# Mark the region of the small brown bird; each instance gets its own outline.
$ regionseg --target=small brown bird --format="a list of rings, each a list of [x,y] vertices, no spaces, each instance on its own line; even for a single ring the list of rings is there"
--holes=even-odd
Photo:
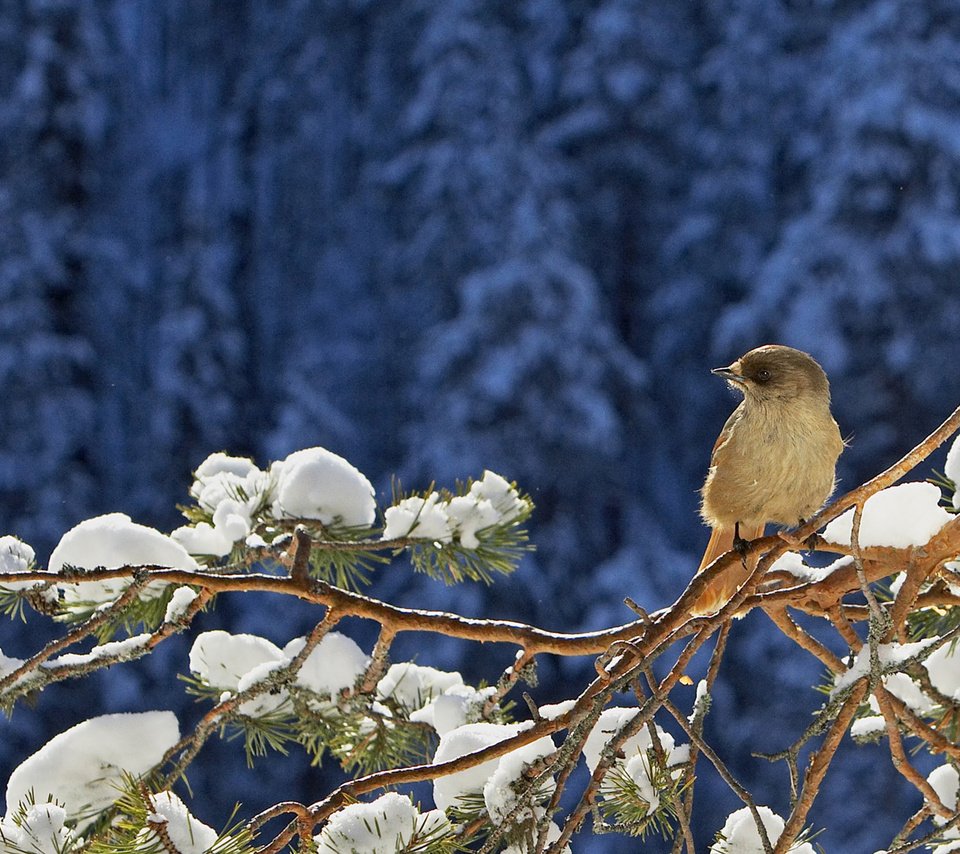
[[[702,491],[702,517],[713,530],[698,571],[702,571],[719,556],[746,541],[762,536],[767,522],[794,527],[817,511],[835,488],[835,464],[844,446],[838,427],[831,414],[829,384],[824,370],[810,355],[783,345],[767,345],[751,350],[729,366],[712,370],[745,396],[723,427],[712,452],[710,467]],[[736,563],[709,585],[692,611],[699,615],[713,613],[728,601],[756,565],[756,558]]]

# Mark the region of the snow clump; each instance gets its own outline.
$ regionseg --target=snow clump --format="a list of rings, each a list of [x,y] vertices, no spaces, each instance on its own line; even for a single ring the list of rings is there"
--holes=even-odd
[[[438,808],[445,810],[467,796],[482,794],[490,816],[504,815],[512,809],[509,804],[515,804],[516,794],[511,785],[521,774],[525,766],[554,751],[556,746],[548,735],[505,755],[482,763],[475,767],[437,778],[433,785],[434,802]],[[531,722],[512,724],[499,724],[480,722],[460,726],[442,735],[433,760],[435,766],[498,743],[514,736],[531,726]]]
[[[292,453],[283,460],[273,463],[270,468],[270,476],[276,486],[271,509],[275,518],[303,518],[319,520],[324,526],[369,527],[374,523],[376,509],[375,491],[369,480],[347,460],[321,447],[314,447]]]
[[[882,546],[901,548],[924,545],[953,517],[939,504],[942,491],[931,483],[916,482],[902,484],[885,489],[871,496],[864,504],[859,533],[859,543],[861,547]],[[827,541],[843,545],[850,545],[854,512],[853,507],[826,525],[823,536]]]
[[[341,854],[345,852],[368,852],[372,854],[389,854],[406,849],[410,843],[451,832],[452,828],[443,812],[437,809],[421,813],[408,798],[396,793],[386,793],[373,802],[352,804],[334,813],[320,833],[314,837],[319,854]]]
[[[728,816],[724,825],[718,835],[718,839],[709,850],[710,854],[763,854],[764,848],[758,827],[749,808],[745,807]],[[771,845],[775,846],[785,826],[785,821],[766,806],[758,806],[757,810]],[[795,844],[788,849],[789,854],[816,854],[815,850],[809,842],[801,842]]]
[[[173,845],[178,854],[203,854],[214,846],[218,838],[218,833],[211,827],[195,818],[176,794],[168,791],[163,791],[150,796],[152,814],[149,818],[150,824],[163,824],[164,832]],[[164,846],[154,829],[147,825],[137,835],[138,849],[145,852],[163,850]]]
[[[152,528],[135,523],[126,514],[114,513],[86,519],[64,534],[50,556],[49,571],[60,572],[67,567],[89,569],[152,565],[191,571],[198,570],[198,565],[182,546],[169,537]],[[57,585],[67,606],[97,605],[114,600],[130,583],[129,579],[120,578],[102,581],[67,583]],[[139,598],[144,601],[158,597],[168,585],[161,582],[152,582],[140,591]]]
[[[481,544],[478,534],[492,527],[509,524],[529,508],[529,504],[508,481],[487,469],[481,479],[472,483],[466,494],[445,499],[437,492],[431,492],[427,497],[412,496],[387,509],[385,515],[386,525],[383,535],[384,540],[406,537],[429,540],[440,543],[449,543],[455,540],[464,548],[475,549]]]
[[[960,804],[960,775],[954,766],[946,764],[933,770],[926,779],[943,805],[952,810],[956,810]],[[953,840],[933,849],[933,854],[943,854],[960,850],[960,828],[953,827],[942,832],[943,840]],[[943,825],[947,821],[942,817],[934,813],[933,820],[936,825]]]
[[[65,824],[67,817],[66,810],[60,805],[53,803],[40,803],[25,807],[23,812],[0,820],[0,839],[3,843],[2,850],[6,852],[32,852],[32,854],[62,854],[80,841]]]
[[[250,634],[231,634],[219,629],[199,634],[191,648],[189,662],[191,672],[205,684],[228,694],[238,693],[253,687],[277,670],[286,666],[303,650],[306,642],[302,637],[293,639],[282,649],[264,638]],[[296,684],[321,698],[321,702],[312,704],[320,711],[328,710],[329,704],[322,701],[336,696],[341,690],[352,687],[369,664],[369,659],[353,640],[337,632],[329,632],[306,657],[297,675]],[[242,703],[238,710],[251,717],[258,717],[283,708],[288,704],[289,694],[286,690],[265,691],[258,696]]]
[[[213,521],[181,526],[170,535],[192,554],[225,557],[240,540],[252,547],[266,545],[266,541],[254,531],[258,516],[267,510],[273,519],[300,518],[319,520],[324,526],[369,527],[373,524],[376,508],[374,490],[368,479],[345,459],[321,447],[313,447],[294,452],[263,471],[248,458],[234,457],[220,452],[212,454],[197,469],[190,493]]]
[[[56,736],[18,766],[9,777],[6,792],[7,820],[11,820],[20,805],[32,800],[39,804],[51,799],[64,808],[67,820],[87,819],[111,805],[119,795],[124,773],[135,776],[142,775],[155,766],[179,738],[179,726],[175,715],[169,711],[111,714],[88,719]]]
[[[654,782],[656,771],[652,763],[653,739],[646,724],[638,732],[626,739],[620,749],[625,757],[615,761],[637,786],[643,799],[648,805],[648,812],[654,812],[660,806],[660,797]],[[589,769],[592,773],[599,763],[604,748],[639,712],[639,708],[613,707],[603,711],[584,743],[583,755]],[[655,726],[657,738],[665,754],[665,764],[667,768],[675,768],[674,775],[681,774],[680,765],[689,760],[689,745],[676,745],[673,737],[659,726]],[[615,779],[608,774],[600,791],[609,794],[616,785]]]

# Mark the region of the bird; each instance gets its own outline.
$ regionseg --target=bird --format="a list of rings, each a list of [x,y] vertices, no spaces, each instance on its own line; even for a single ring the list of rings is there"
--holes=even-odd
[[[763,535],[768,522],[791,528],[802,524],[819,509],[836,487],[836,463],[845,445],[832,414],[829,381],[823,369],[811,355],[786,345],[769,344],[752,349],[728,366],[711,371],[744,396],[723,427],[713,449],[709,468],[702,490],[701,516],[712,531],[697,573],[704,571],[716,558],[734,548],[744,550],[747,542]],[[727,602],[755,568],[758,558],[743,557],[710,582],[691,610],[694,615],[713,614]]]

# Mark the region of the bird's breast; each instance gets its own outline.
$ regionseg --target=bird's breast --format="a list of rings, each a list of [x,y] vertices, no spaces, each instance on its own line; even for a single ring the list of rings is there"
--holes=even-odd
[[[737,522],[744,524],[774,523],[792,526],[816,512],[833,490],[835,482],[835,464],[843,446],[839,431],[829,412],[805,412],[794,409],[787,414],[763,408],[740,411],[738,418],[732,418],[726,439],[717,446],[703,492],[703,516],[710,525],[728,527]]]

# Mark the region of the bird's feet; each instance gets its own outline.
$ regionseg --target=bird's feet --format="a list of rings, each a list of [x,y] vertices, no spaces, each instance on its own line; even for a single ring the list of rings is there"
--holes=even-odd
[[[739,521],[735,525],[734,537],[732,544],[732,548],[740,557],[744,561],[748,553],[751,541],[743,538],[740,536],[739,527]]]

